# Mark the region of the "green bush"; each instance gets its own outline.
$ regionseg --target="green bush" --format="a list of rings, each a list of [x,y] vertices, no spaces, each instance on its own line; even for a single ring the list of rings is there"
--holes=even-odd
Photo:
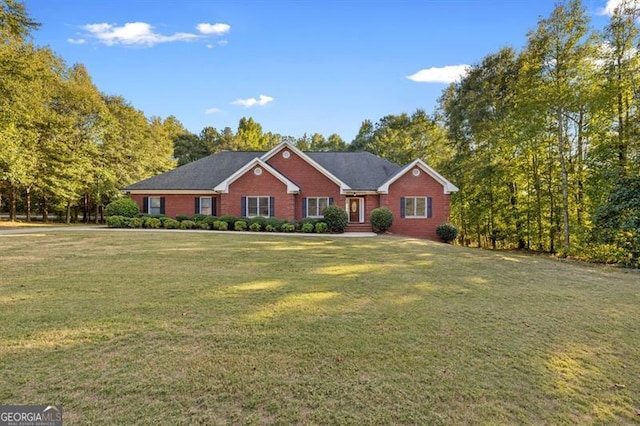
[[[247,222],[243,220],[239,220],[234,223],[234,230],[237,231],[246,231],[247,229]]]
[[[203,221],[208,224],[210,230],[211,229],[215,229],[214,224],[217,220],[218,222],[218,218],[214,216],[207,216]]]
[[[303,233],[311,233],[313,232],[315,228],[313,224],[308,222],[302,224],[301,229]]]
[[[190,220],[190,217],[186,215],[182,215],[182,214],[180,215],[176,215],[176,220],[180,222],[187,220]]]
[[[446,243],[449,243],[456,239],[458,235],[458,229],[453,225],[449,223],[444,223],[437,226],[436,231],[437,234],[442,241]]]
[[[124,222],[124,217],[119,215],[116,215],[112,216],[107,216],[106,221],[107,226],[110,228],[121,228],[125,227]]]
[[[162,223],[160,219],[153,217],[147,217],[145,218],[144,219],[144,227],[147,228],[156,229],[160,228]]]
[[[141,218],[135,217],[129,219],[128,227],[131,228],[142,228],[144,220]]]
[[[265,231],[268,232],[276,232],[277,230],[277,228],[271,224],[267,224],[265,227]]]
[[[328,230],[328,225],[324,222],[317,222],[315,226],[315,232],[318,233],[326,233]]]
[[[138,216],[139,212],[139,208],[136,202],[129,198],[120,198],[108,204],[105,209],[105,213],[107,217],[111,216],[134,217]]]
[[[268,223],[268,218],[260,216],[255,216],[257,217],[249,218],[248,223],[249,227],[254,224],[258,224],[260,225],[260,229],[264,229],[265,228],[267,223]]]
[[[295,232],[295,225],[291,223],[283,223],[280,228],[281,231],[283,232],[292,233],[290,232]]]
[[[382,207],[373,209],[370,216],[370,222],[374,231],[378,233],[382,233],[388,230],[391,226],[393,222],[393,214],[388,208]]]
[[[272,217],[268,217],[270,218],[266,218],[264,225],[265,230],[267,225],[270,225],[277,230],[281,228],[282,224],[286,222],[285,221]]]
[[[216,230],[224,231],[228,230],[228,224],[226,221],[220,220],[216,220],[213,225],[213,229]]]
[[[185,229],[183,230],[192,229],[195,227],[196,223],[190,220],[184,220],[180,222],[180,229]]]
[[[240,217],[232,215],[224,215],[219,217],[219,220],[227,223],[227,229],[234,229],[235,223],[236,222],[243,219]]]
[[[178,229],[180,225],[180,224],[177,220],[169,218],[166,218],[163,222],[163,227],[167,229]]]
[[[249,225],[249,230],[255,232],[257,232],[261,231],[262,227],[261,227],[260,223],[254,222]]]
[[[345,231],[348,223],[348,214],[344,209],[334,205],[329,206],[323,210],[324,221],[327,223],[328,227],[331,232],[341,233]]]
[[[194,229],[210,230],[210,226],[206,221],[202,220],[200,221],[193,222],[195,223]]]
[[[212,216],[201,214],[195,214],[189,219],[191,220],[197,223],[197,222],[201,222]]]

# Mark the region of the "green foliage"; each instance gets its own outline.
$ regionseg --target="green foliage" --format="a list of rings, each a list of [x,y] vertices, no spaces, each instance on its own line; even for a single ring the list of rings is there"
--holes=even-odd
[[[222,221],[226,222],[227,224],[228,229],[234,229],[235,223],[240,220],[243,220],[243,218],[237,216],[231,215],[224,215],[219,217],[219,220]]]
[[[387,208],[380,208],[372,209],[370,217],[370,222],[374,231],[378,233],[382,233],[388,230],[391,226],[393,222],[393,215],[391,211]]]
[[[221,220],[216,220],[213,224],[213,229],[216,230],[224,231],[228,230],[228,222]]]
[[[348,214],[344,209],[339,207],[335,205],[331,205],[324,209],[322,213],[324,217],[324,220],[327,224],[330,232],[342,233],[346,228],[348,224]]]
[[[458,229],[453,225],[449,223],[444,223],[437,226],[436,231],[437,234],[442,241],[446,243],[450,243],[456,239],[458,235]]]
[[[277,228],[273,225],[269,223],[265,226],[265,231],[268,232],[276,232],[278,228]]]
[[[153,217],[145,217],[144,220],[144,226],[145,228],[154,229],[158,229],[162,227],[162,222],[159,218]]]
[[[328,232],[328,225],[324,222],[319,222],[315,224],[315,232],[318,233],[324,233]]]
[[[107,217],[112,216],[134,217],[138,216],[139,212],[139,207],[136,202],[129,198],[122,198],[113,201],[106,206],[105,210],[105,214]]]
[[[191,220],[195,222],[199,222],[207,220],[207,219],[212,217],[212,216],[201,214],[194,214],[191,218]]]
[[[281,232],[290,233],[295,232],[295,225],[291,223],[283,223],[280,228]]]
[[[177,215],[176,216],[176,220],[180,222],[187,220],[191,220],[190,216],[181,214]]]
[[[247,229],[247,222],[244,220],[237,220],[234,224],[234,230],[237,231],[246,231]]]
[[[118,216],[114,215],[112,216],[108,216],[106,219],[106,223],[109,228],[122,228],[126,227],[124,217],[122,216]]]
[[[268,217],[264,225],[265,229],[267,225],[271,225],[272,227],[276,229],[280,229],[280,228],[285,221],[278,219],[274,217]]]
[[[308,223],[302,223],[301,227],[301,231],[304,233],[311,233],[313,232],[315,228],[313,223]]]
[[[144,221],[142,218],[136,217],[132,217],[134,218],[130,218],[128,225],[129,228],[142,228],[143,226]]]
[[[257,217],[250,218],[248,221],[249,226],[256,224],[260,225],[260,229],[264,229],[266,225],[268,222],[268,218],[260,216],[255,216]]]
[[[207,230],[211,229],[209,223],[203,220],[199,221],[194,221],[194,229],[200,229]]]
[[[196,224],[194,221],[190,220],[184,220],[180,222],[180,229],[186,230],[191,229],[195,229],[193,228],[197,225]]]
[[[180,222],[177,221],[177,220],[169,218],[166,218],[163,222],[163,227],[166,229],[178,229],[180,226]]]
[[[261,231],[262,227],[259,222],[254,222],[249,225],[249,230],[254,232],[258,232]]]

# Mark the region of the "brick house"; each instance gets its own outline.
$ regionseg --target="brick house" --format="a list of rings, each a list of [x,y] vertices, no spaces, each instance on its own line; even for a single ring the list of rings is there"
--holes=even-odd
[[[322,210],[329,205],[343,206],[350,216],[347,231],[371,230],[369,219],[371,211],[378,207],[388,207],[395,217],[389,232],[422,238],[437,239],[435,230],[438,225],[449,220],[451,193],[459,189],[419,159],[402,167],[367,152],[303,152],[285,141],[268,152],[220,152],[123,188],[145,213],[171,216],[201,214],[219,216],[228,214],[247,217],[262,216],[293,220],[322,217]]]

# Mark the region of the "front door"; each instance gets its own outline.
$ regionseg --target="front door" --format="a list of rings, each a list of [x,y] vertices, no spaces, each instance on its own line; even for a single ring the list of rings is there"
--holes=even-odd
[[[356,223],[360,221],[360,199],[358,198],[351,198],[349,201],[349,220],[350,222],[354,222]]]

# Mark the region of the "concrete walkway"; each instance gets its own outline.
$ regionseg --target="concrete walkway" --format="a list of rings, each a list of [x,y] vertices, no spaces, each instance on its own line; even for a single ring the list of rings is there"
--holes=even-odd
[[[41,234],[55,232],[99,231],[106,232],[164,232],[169,233],[173,232],[186,233],[235,234],[254,235],[287,236],[296,237],[294,236],[314,237],[337,238],[370,237],[374,237],[378,234],[371,232],[348,232],[339,234],[294,233],[272,232],[225,231],[201,230],[181,230],[159,229],[121,228],[110,228],[104,226],[80,226],[58,227],[35,227],[13,228],[10,229],[0,228],[0,236],[7,235]]]

